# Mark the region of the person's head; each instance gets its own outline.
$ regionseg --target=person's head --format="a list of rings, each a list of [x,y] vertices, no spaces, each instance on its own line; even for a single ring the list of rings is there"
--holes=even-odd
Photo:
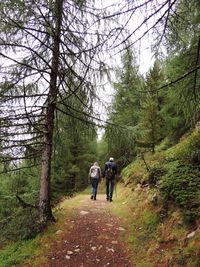
[[[94,162],[93,166],[94,165],[95,166],[99,166],[98,163],[99,162]]]
[[[113,156],[112,158],[111,156],[109,159],[110,162],[113,162],[114,160]]]

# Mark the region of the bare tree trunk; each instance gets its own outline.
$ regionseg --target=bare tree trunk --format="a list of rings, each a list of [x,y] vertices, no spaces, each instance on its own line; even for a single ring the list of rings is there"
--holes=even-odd
[[[50,84],[48,97],[47,104],[47,109],[45,130],[44,137],[44,146],[42,152],[41,170],[40,185],[39,212],[40,210],[40,220],[45,223],[54,219],[52,214],[51,203],[51,168],[52,146],[54,126],[54,114],[56,106],[57,96],[58,90],[57,85],[57,81],[59,65],[59,51],[61,30],[63,7],[63,0],[56,0],[55,5],[55,35],[53,36],[54,46],[53,44],[52,66],[51,64]]]

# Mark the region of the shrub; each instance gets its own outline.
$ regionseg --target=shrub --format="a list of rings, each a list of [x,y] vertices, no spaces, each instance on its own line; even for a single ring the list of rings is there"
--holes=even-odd
[[[198,217],[198,213],[200,206],[200,200],[199,196],[200,190],[200,172],[198,167],[178,161],[170,163],[170,167],[166,175],[164,177],[163,175],[161,191],[164,197],[164,200],[167,201],[171,200],[175,202],[181,209],[183,213],[186,222],[193,222]]]
[[[168,149],[165,153],[165,155],[167,158],[184,160],[186,159],[191,160],[199,160],[200,154],[200,133],[199,131],[195,131],[190,134],[190,135],[186,137],[180,142],[176,145]]]
[[[161,178],[166,172],[166,171],[162,165],[163,164],[154,164],[151,168],[150,172],[148,176],[148,182],[150,186],[155,185],[156,185],[157,181],[161,179]]]

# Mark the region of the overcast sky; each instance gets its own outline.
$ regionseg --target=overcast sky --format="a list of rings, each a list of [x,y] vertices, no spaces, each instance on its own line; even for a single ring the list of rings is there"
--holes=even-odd
[[[153,32],[151,31],[143,37],[140,41],[136,42],[135,41],[141,38],[146,31],[152,27],[159,16],[163,14],[168,6],[166,5],[158,14],[154,16],[137,31],[131,36],[130,41],[135,43],[132,48],[136,57],[138,66],[139,68],[139,72],[144,76],[153,65],[154,61],[153,53],[151,49],[153,42]],[[147,6],[137,10],[131,18],[126,26],[128,31],[132,32],[139,27],[140,24],[149,16],[165,2],[164,0],[152,0]],[[99,94],[102,100],[104,105],[108,106],[111,104],[114,93],[114,90],[112,86],[109,82],[105,80],[106,85],[104,89],[99,89]],[[131,1],[126,0],[111,0],[109,1],[103,0],[98,2],[99,7],[104,7],[109,5],[116,4],[115,8],[119,9],[126,10],[129,2]],[[108,116],[107,117],[107,112],[103,105],[99,104],[96,108],[97,112],[100,113],[103,120],[107,120]],[[108,58],[108,61],[112,62],[113,66],[116,65],[116,67],[120,65],[121,59],[121,54],[117,54],[112,58]],[[123,22],[126,21],[128,14],[125,13],[121,19],[121,23],[125,23]],[[133,2],[137,5],[140,5],[147,0],[143,0],[137,1],[137,0]],[[99,137],[101,137],[103,132],[101,129],[98,131]],[[114,82],[117,80],[117,77],[112,76]],[[113,9],[113,7],[110,8]]]

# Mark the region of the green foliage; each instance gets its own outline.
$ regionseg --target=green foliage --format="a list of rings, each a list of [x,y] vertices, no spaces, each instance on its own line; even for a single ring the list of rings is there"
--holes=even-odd
[[[4,218],[4,224],[2,225],[1,234],[1,238],[2,238],[14,241],[27,239],[35,237],[38,232],[40,231],[39,224],[39,215],[37,210],[33,210],[32,208],[27,208],[25,209],[16,205],[14,207],[14,203],[13,203],[11,212],[9,217]]]
[[[129,183],[130,182],[136,184],[140,183],[143,176],[146,172],[144,165],[142,161],[138,159],[137,159],[134,161],[125,168],[123,169],[121,174],[122,174],[123,179],[125,183]]]
[[[155,145],[161,141],[164,136],[165,125],[160,111],[163,104],[164,98],[162,92],[156,90],[164,80],[164,76],[160,61],[157,59],[154,64],[153,68],[147,73],[146,82],[145,88],[146,94],[144,94],[141,100],[141,104],[142,108],[140,114],[140,126],[139,124],[140,135],[139,142],[143,144],[143,146],[148,147],[152,150],[153,154],[155,151]]]
[[[162,177],[166,172],[166,171],[165,167],[161,164],[157,162],[157,163],[151,166],[150,171],[148,175],[147,181],[150,186],[155,186],[157,183]]]
[[[106,137],[109,144],[108,149],[110,154],[115,157],[118,161],[118,165],[123,167],[130,163],[136,154],[136,146],[135,142],[137,133],[137,125],[139,120],[140,104],[140,100],[141,94],[139,91],[143,89],[144,81],[138,71],[138,67],[136,66],[136,62],[131,49],[127,49],[124,54],[122,58],[122,68],[117,69],[118,82],[114,83],[115,94],[113,102],[111,111],[109,115],[109,121],[115,125],[119,125],[119,127],[109,126],[106,130]]]
[[[178,159],[192,161],[190,162],[198,163],[200,154],[200,132],[197,130],[194,131],[186,137],[181,140],[178,144],[168,149],[165,153],[165,157],[168,159],[174,160]]]
[[[21,266],[21,265],[26,259],[30,259],[32,257],[33,253],[33,252],[37,246],[37,244],[35,240],[31,240],[27,241],[19,241],[15,243],[12,245],[10,245],[6,248],[0,253],[0,267],[6,267],[17,266]]]
[[[38,192],[39,185],[38,172],[36,168],[31,168],[27,171],[22,171],[15,174],[5,175],[0,175],[0,199],[1,203],[0,210],[0,243],[7,239],[12,240],[24,239],[32,237],[39,231],[37,223],[38,219],[38,211],[35,209],[29,207],[23,208],[21,203],[17,200],[16,195],[20,196],[20,198],[27,203],[34,205],[37,204]]]
[[[108,153],[108,144],[106,140],[105,141],[105,137],[106,136],[102,137],[102,139],[97,142],[97,158],[99,162],[99,165],[103,168],[105,164],[106,159],[107,159],[111,156]]]
[[[192,222],[199,216],[200,202],[200,175],[199,168],[190,164],[186,164],[180,161],[175,161],[168,165],[168,170],[167,174],[163,177],[162,182],[162,186],[161,191],[164,197],[165,201],[173,201],[181,208],[183,212],[184,218],[187,222]]]
[[[200,25],[199,12],[200,12],[198,0],[192,0],[190,1],[178,1],[176,7],[176,14],[170,19],[172,19],[169,24],[168,43],[169,54],[166,61],[166,73],[170,80],[175,80],[192,69],[194,69],[199,63],[199,41]],[[168,123],[169,130],[172,135],[179,134],[179,137],[199,120],[199,106],[200,92],[199,88],[200,81],[199,72],[197,72],[187,76],[182,80],[174,84],[175,85],[167,90],[167,101],[165,106],[163,109],[166,115],[166,123]]]
[[[58,199],[64,195],[70,195],[86,187],[88,183],[88,174],[89,168],[94,161],[98,161],[97,156],[97,149],[96,130],[93,124],[90,124],[89,118],[85,118],[81,111],[84,112],[84,104],[80,105],[79,101],[71,98],[67,101],[71,101],[70,104],[73,108],[72,110],[75,116],[77,116],[85,121],[85,122],[77,120],[72,116],[66,117],[63,113],[58,114],[57,121],[57,129],[56,133],[54,137],[54,151],[52,165],[52,195],[54,200]],[[84,100],[84,93],[80,89],[79,93]],[[67,106],[70,103],[66,102]],[[65,109],[62,107],[63,111]]]
[[[200,206],[200,188],[199,155],[200,134],[198,130],[194,130],[194,131],[181,139],[179,143],[168,149],[157,152],[153,155],[149,154],[145,154],[145,160],[148,165],[149,170],[146,169],[144,162],[141,158],[138,158],[124,169],[123,170],[122,174],[125,184],[134,183],[132,184],[147,183],[151,186],[157,185],[161,192],[162,199],[166,202],[171,202],[176,203],[177,207],[179,207],[182,213],[185,222],[188,223],[195,222],[199,218]]]
[[[159,219],[156,214],[155,214],[150,211],[146,211],[142,214],[141,219],[141,223],[143,230],[140,232],[143,232],[143,238],[151,238],[151,235],[153,235],[155,230],[156,230],[157,227],[159,222]]]

